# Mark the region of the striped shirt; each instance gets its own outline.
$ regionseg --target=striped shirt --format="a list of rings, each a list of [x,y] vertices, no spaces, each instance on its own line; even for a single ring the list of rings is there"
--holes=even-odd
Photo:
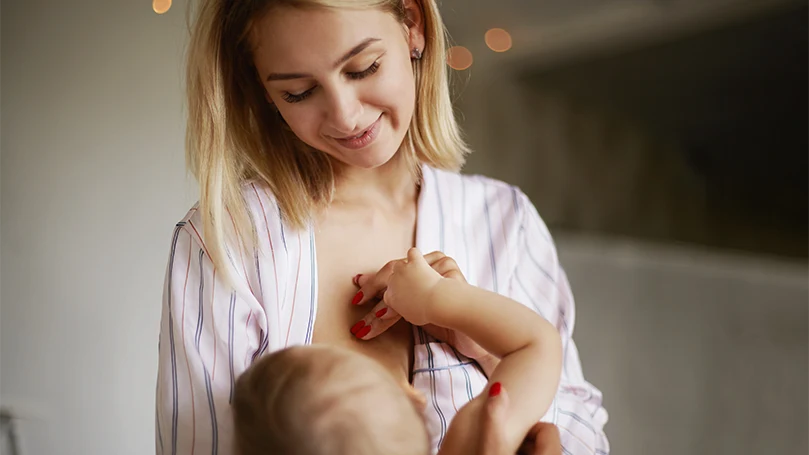
[[[233,283],[229,287],[218,277],[202,239],[200,214],[194,207],[174,229],[165,284],[159,346],[159,364],[156,397],[156,454],[227,454],[232,452],[233,423],[230,405],[236,378],[260,356],[293,345],[311,344],[317,308],[317,269],[313,229],[293,230],[284,224],[275,200],[266,188],[248,183],[244,195],[257,226],[258,242],[252,255],[229,249],[228,264]],[[607,454],[610,448],[602,428],[608,419],[599,390],[584,380],[578,353],[572,337],[575,315],[573,298],[549,231],[528,198],[517,188],[488,178],[441,171],[425,166],[418,206],[416,245],[422,252],[441,251],[455,259],[470,284],[511,297],[539,313],[558,328],[563,341],[564,361],[561,381],[555,400],[543,419],[559,426],[564,454]],[[426,418],[435,453],[442,442],[449,424],[459,409],[483,390],[488,380],[476,363],[415,327],[413,386],[427,396]]]

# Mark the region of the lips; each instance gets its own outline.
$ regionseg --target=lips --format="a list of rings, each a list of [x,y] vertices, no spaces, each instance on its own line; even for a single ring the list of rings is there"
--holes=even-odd
[[[371,125],[358,135],[344,138],[335,138],[335,141],[339,143],[343,147],[356,150],[356,149],[360,149],[368,145],[374,141],[378,135],[381,125],[381,121],[382,115]]]

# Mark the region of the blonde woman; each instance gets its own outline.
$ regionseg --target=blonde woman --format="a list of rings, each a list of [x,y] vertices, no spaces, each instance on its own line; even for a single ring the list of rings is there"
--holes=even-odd
[[[459,274],[471,284],[507,296],[537,311],[560,332],[563,351],[562,383],[543,421],[557,425],[565,454],[601,454],[609,451],[603,427],[607,419],[599,391],[584,379],[572,335],[574,316],[573,299],[547,229],[528,198],[515,187],[489,179],[458,174],[467,150],[454,119],[447,82],[443,25],[434,0],[203,0],[198,3],[189,50],[187,151],[189,165],[200,185],[200,201],[178,224],[172,237],[161,322],[157,392],[156,449],[159,454],[232,453],[232,402],[235,379],[260,356],[289,346],[319,343],[352,349],[381,364],[395,379],[409,382],[426,397],[425,416],[433,453],[440,447],[454,414],[483,390],[498,360],[461,333],[438,327],[414,327],[397,317],[378,297],[385,290],[392,263],[414,246],[428,253],[429,264],[441,274]]]

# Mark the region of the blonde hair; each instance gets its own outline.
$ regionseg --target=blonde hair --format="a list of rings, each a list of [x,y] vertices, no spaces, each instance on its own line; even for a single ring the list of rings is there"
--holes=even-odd
[[[256,236],[242,190],[245,181],[264,183],[274,194],[286,224],[297,229],[306,227],[316,209],[330,202],[335,178],[328,155],[304,144],[282,122],[265,98],[265,92],[252,63],[250,36],[256,22],[277,6],[379,8],[394,15],[403,24],[406,20],[402,0],[260,0],[249,1],[200,0],[188,49],[186,78],[188,111],[186,138],[187,164],[200,185],[200,208],[207,249],[213,263],[221,269],[231,226],[244,246]],[[399,150],[415,170],[421,162],[440,169],[459,171],[469,150],[461,136],[452,108],[446,65],[446,33],[435,0],[421,0],[426,42],[422,59],[412,61],[416,90],[416,104],[409,129]]]
[[[429,443],[426,427],[417,410],[405,393],[379,365],[355,352],[329,346],[310,345],[283,349],[260,359],[237,379],[233,401],[235,449],[239,455],[260,455],[279,453],[293,455],[374,455],[382,453],[389,455],[428,455]]]

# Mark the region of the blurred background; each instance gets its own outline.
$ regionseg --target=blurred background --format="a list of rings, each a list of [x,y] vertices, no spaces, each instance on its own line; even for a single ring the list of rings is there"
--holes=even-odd
[[[440,4],[454,45],[449,63],[458,113],[474,151],[464,172],[480,173],[519,185],[532,199],[553,232],[577,300],[576,338],[587,379],[603,391],[610,420],[606,428],[614,454],[712,454],[807,453],[809,428],[808,184],[807,3],[793,0],[531,0],[445,0]],[[186,1],[176,1],[166,13],[157,15],[150,0],[29,0],[0,3],[0,398],[2,428],[14,425],[22,454],[142,454],[154,451],[154,394],[161,295],[172,227],[196,199],[196,185],[184,172],[182,74]]]

